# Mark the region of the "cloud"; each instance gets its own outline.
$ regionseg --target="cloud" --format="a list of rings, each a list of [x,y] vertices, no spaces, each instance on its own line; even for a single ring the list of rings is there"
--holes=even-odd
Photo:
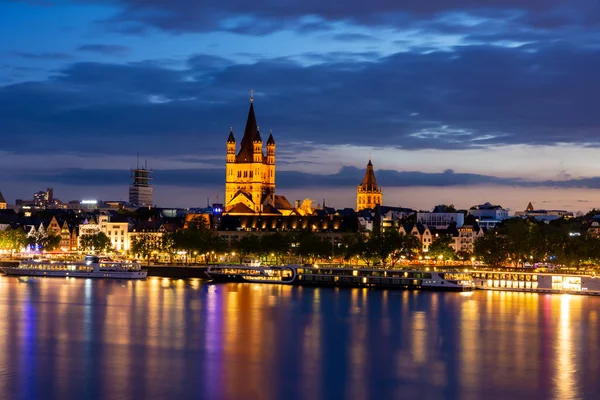
[[[120,45],[104,44],[85,44],[78,47],[77,50],[79,51],[97,53],[107,55],[122,55],[127,53],[130,51],[130,47]]]
[[[457,173],[451,170],[437,173],[414,171],[376,170],[378,184],[385,188],[436,187],[463,187],[489,185],[528,188],[543,187],[600,189],[600,177],[564,180],[528,180],[516,177],[508,178],[472,173]],[[60,168],[54,169],[19,171],[14,172],[20,182],[37,182],[42,181],[48,184],[107,186],[118,185],[126,186],[130,181],[128,170],[112,169],[102,169]],[[277,171],[277,187],[282,190],[308,188],[342,188],[355,187],[362,181],[364,169],[346,166],[333,174],[316,174],[294,171]],[[161,186],[204,187],[216,187],[224,185],[225,169],[221,168],[154,170],[154,183]],[[581,203],[588,200],[576,200]]]
[[[248,88],[254,87],[257,118],[263,130],[273,129],[278,144],[322,146],[345,145],[415,149],[450,149],[485,148],[515,144],[557,144],[598,145],[600,124],[594,94],[600,92],[600,75],[589,65],[600,65],[600,53],[561,44],[541,47],[532,52],[527,48],[514,49],[491,46],[468,46],[452,52],[399,53],[386,57],[353,60],[334,55],[317,64],[307,65],[287,59],[266,59],[255,63],[237,64],[224,58],[201,54],[191,57],[183,68],[176,69],[158,62],[142,62],[123,64],[95,63],[75,63],[61,70],[47,80],[0,86],[0,126],[14,139],[4,144],[4,150],[36,152],[61,151],[106,154],[142,153],[167,155],[220,152],[231,125],[239,141],[247,113]]]
[[[23,52],[17,52],[14,54],[23,59],[36,60],[70,60],[74,58],[71,54],[60,52],[43,52],[39,53]]]
[[[139,0],[119,0],[115,2],[121,5],[121,9],[115,17],[110,20],[114,24],[142,24],[164,30],[176,32],[202,31],[224,29],[258,34],[283,29],[301,29],[302,26],[311,25],[313,29],[320,29],[325,23],[345,21],[367,26],[384,25],[395,27],[409,19],[423,19],[461,12],[468,15],[489,17],[511,15],[544,28],[577,24],[591,25],[598,22],[598,7],[593,0],[574,0],[574,3],[567,5],[561,0],[532,1],[512,0],[491,0],[483,2],[476,0],[457,0],[450,2],[443,0],[433,0],[425,2],[419,2],[408,0],[375,0],[367,2],[356,0],[348,0],[342,5],[315,0],[298,1],[284,4],[276,1],[267,0],[250,2],[242,0],[230,0],[226,1],[206,0],[201,2],[190,0],[173,0],[166,2]]]

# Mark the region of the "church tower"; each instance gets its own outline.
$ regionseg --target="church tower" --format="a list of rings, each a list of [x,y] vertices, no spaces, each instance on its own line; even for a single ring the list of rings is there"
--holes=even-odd
[[[239,151],[236,156],[236,143],[232,129],[227,141],[226,176],[226,198],[225,211],[239,213],[257,213],[262,212],[264,206],[268,204],[274,205],[275,197],[275,142],[271,133],[267,142],[267,155],[265,156],[263,149],[263,143],[256,120],[252,95],[250,101],[250,107],[246,124]]]
[[[377,185],[372,162],[369,160],[363,181],[357,188],[357,212],[367,208],[373,209],[378,205],[382,205],[382,191],[381,187]]]

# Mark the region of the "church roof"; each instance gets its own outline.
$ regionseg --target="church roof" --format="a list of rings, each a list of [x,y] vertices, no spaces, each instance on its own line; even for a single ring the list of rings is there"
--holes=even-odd
[[[365,191],[377,191],[379,190],[375,176],[372,162],[369,160],[365,174],[365,175],[362,182],[359,186]]]
[[[5,199],[1,191],[0,193],[0,203],[6,203]]]
[[[527,211],[533,211],[534,209],[534,208],[531,202],[529,202],[527,207],[526,210]]]
[[[281,215],[281,211],[280,213],[273,205],[269,204],[267,204],[267,205],[263,207],[262,213],[267,214],[272,214]]]
[[[270,133],[267,143],[267,145],[274,145],[275,143],[272,133]]]
[[[254,110],[253,102],[251,102],[246,124],[243,137],[241,141],[241,147],[239,152],[236,157],[236,162],[244,163],[245,162],[253,162],[253,143],[256,141],[262,141],[259,133]]]
[[[231,209],[226,213],[229,214],[254,214],[254,211],[244,204],[242,203],[238,203]]]
[[[294,208],[285,196],[279,195],[275,195],[275,208],[279,209],[280,210],[290,210],[294,209]]]

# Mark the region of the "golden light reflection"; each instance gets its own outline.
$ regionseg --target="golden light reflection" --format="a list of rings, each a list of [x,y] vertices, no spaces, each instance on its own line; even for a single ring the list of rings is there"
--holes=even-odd
[[[412,349],[411,347],[412,358],[415,363],[422,364],[427,360],[427,325],[426,314],[423,312],[415,312],[412,317],[412,331],[411,335],[412,341]]]
[[[570,315],[573,297],[567,294],[560,295],[560,312],[559,323],[557,327],[557,341],[555,359],[556,357],[556,365],[554,383],[556,388],[555,395],[555,399],[566,399],[576,397],[576,383],[575,374],[577,369],[575,363],[575,355],[573,349],[573,342]]]

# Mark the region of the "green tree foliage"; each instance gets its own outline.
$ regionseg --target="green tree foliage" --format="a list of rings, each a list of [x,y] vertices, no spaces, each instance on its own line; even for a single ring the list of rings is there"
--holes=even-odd
[[[86,252],[92,252],[97,254],[101,254],[106,253],[112,250],[112,244],[110,239],[103,232],[99,232],[95,234],[87,234],[81,235],[79,239],[80,243],[80,250]]]
[[[436,259],[441,257],[444,260],[453,260],[456,256],[454,249],[450,246],[453,244],[453,238],[450,236],[440,236],[433,241],[429,247],[429,251],[428,252],[431,257]]]
[[[0,232],[0,248],[4,249],[8,249],[12,252],[19,251],[27,246],[28,242],[27,235],[23,229],[19,228],[14,229],[8,228]]]
[[[52,251],[57,249],[60,247],[61,239],[62,239],[60,235],[47,235],[39,239],[38,243],[44,251]]]
[[[130,247],[130,251],[137,256],[141,256],[144,260],[145,258],[149,264],[150,257],[155,252],[162,251],[161,247],[162,241],[155,235],[151,233],[147,233],[143,232],[136,235],[132,238]]]
[[[474,245],[474,254],[478,257],[485,263],[490,266],[495,267],[502,266],[506,261],[508,257],[508,241],[505,236],[496,234],[492,232],[482,236],[476,239]]]

